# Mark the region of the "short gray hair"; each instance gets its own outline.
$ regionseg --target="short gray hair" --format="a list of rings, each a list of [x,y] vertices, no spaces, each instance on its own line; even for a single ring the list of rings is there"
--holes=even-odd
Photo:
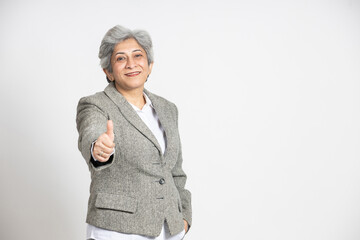
[[[112,72],[111,59],[112,54],[116,45],[121,42],[131,38],[135,39],[140,46],[145,50],[149,66],[154,60],[151,36],[146,31],[142,30],[131,30],[126,28],[119,25],[116,25],[107,32],[104,37],[101,43],[98,56],[100,59],[100,64],[102,68]]]

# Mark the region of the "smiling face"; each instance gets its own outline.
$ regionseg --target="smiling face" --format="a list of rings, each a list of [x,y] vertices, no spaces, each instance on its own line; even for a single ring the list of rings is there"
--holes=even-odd
[[[144,85],[146,81],[148,76],[151,72],[152,66],[152,62],[149,66],[147,59],[146,51],[139,45],[135,39],[131,38],[117,44],[114,49],[111,58],[112,73],[111,73],[105,69],[103,69],[110,81],[115,81],[115,85],[117,89],[120,93],[129,92],[134,90],[138,90],[143,91]]]

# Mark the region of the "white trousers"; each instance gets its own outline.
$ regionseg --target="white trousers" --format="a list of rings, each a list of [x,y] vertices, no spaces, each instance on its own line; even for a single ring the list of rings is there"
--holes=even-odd
[[[175,235],[171,236],[170,237],[170,232],[168,226],[166,222],[164,222],[160,235],[156,237],[149,237],[135,234],[131,234],[121,233],[113,231],[102,229],[88,224],[87,227],[87,240],[180,240],[184,238],[185,234],[185,230]]]

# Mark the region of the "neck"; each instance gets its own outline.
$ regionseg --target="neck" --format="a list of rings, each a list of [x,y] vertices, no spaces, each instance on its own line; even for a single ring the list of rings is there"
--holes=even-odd
[[[143,91],[144,87],[130,90],[126,90],[122,89],[117,86],[116,87],[117,91],[121,93],[128,102],[134,105],[140,109],[142,109],[145,104],[145,99],[143,93]]]

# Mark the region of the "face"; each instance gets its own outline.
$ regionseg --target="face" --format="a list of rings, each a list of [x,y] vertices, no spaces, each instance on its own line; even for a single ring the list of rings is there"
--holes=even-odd
[[[151,72],[152,64],[148,65],[147,56],[145,50],[138,44],[136,40],[131,38],[119,43],[116,45],[111,57],[111,65],[113,70],[112,74],[105,69],[103,69],[110,81],[115,81],[115,85],[119,92],[129,92],[135,90],[143,90],[146,80],[148,76]]]

